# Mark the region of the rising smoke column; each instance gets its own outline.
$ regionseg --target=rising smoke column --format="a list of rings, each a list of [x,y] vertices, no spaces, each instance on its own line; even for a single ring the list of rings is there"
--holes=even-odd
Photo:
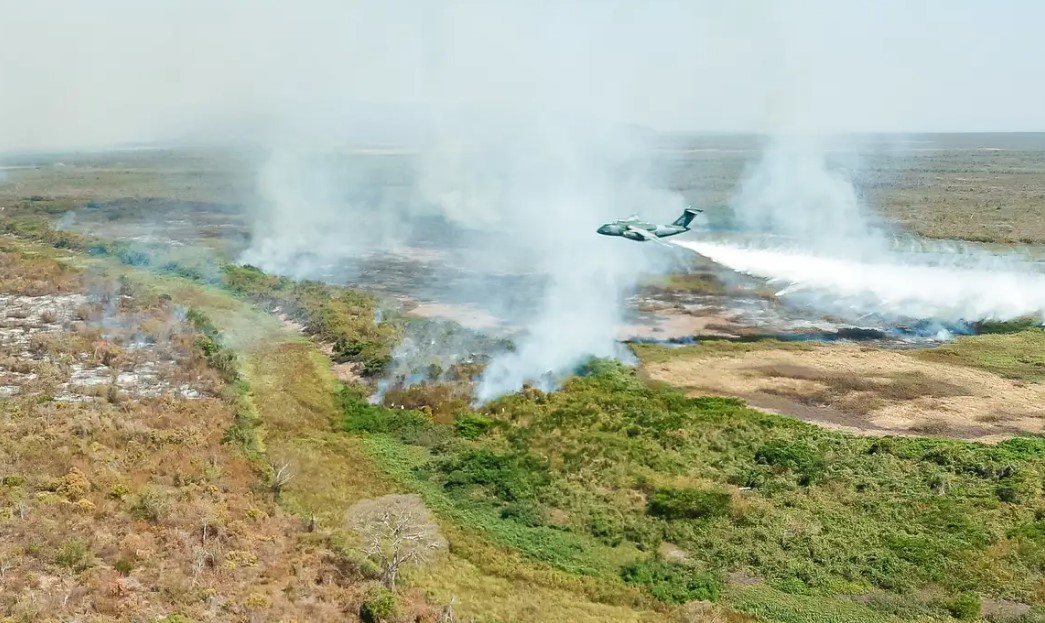
[[[744,179],[732,204],[737,220],[750,231],[781,236],[805,248],[838,255],[856,255],[873,256],[885,250],[886,236],[871,224],[866,206],[862,203],[842,163],[828,161],[830,144],[826,138],[794,134],[788,134],[773,138],[761,158]]]
[[[453,127],[448,151],[436,147],[422,173],[422,186],[449,218],[477,225],[497,235],[472,239],[469,250],[476,263],[498,265],[543,276],[543,288],[536,295],[536,313],[508,319],[525,330],[514,351],[496,357],[488,366],[477,388],[476,398],[481,402],[518,389],[528,382],[549,388],[589,356],[612,357],[626,355],[614,338],[621,323],[623,295],[643,271],[655,268],[656,256],[637,245],[627,245],[595,235],[594,229],[608,218],[653,207],[666,213],[682,206],[681,198],[647,185],[634,162],[643,152],[633,137],[618,128],[533,118],[513,121],[520,125],[515,130],[476,134],[465,128]],[[494,300],[509,293],[493,291],[487,295]]]
[[[505,324],[521,330],[514,350],[493,358],[478,386],[476,398],[483,402],[533,383],[549,389],[588,357],[628,357],[615,338],[622,322],[623,299],[642,274],[663,269],[673,259],[661,249],[596,235],[595,228],[607,221],[636,211],[661,220],[676,217],[685,203],[679,195],[650,185],[646,147],[631,131],[607,124],[582,124],[570,119],[516,115],[482,123],[456,118],[444,118],[417,155],[401,161],[382,160],[381,170],[359,173],[371,160],[351,157],[346,161],[305,152],[278,152],[261,171],[259,210],[252,245],[240,260],[274,272],[315,279],[340,262],[343,266],[375,250],[395,250],[410,246],[414,220],[435,215],[451,225],[436,242],[468,270],[487,273],[480,292],[472,282],[446,283],[441,299],[479,301],[485,309],[500,313]],[[514,303],[519,296],[508,276],[529,275],[537,285],[523,307]]]
[[[874,223],[872,214],[862,201],[847,171],[831,161],[826,141],[792,136],[777,137],[741,184],[733,206],[738,223],[760,235],[742,242],[731,240],[676,241],[677,245],[697,252],[735,271],[763,278],[779,288],[780,297],[853,320],[872,315],[895,320],[934,320],[952,322],[1037,318],[1045,322],[1045,274],[1037,265],[1013,254],[996,254],[961,243],[941,243],[896,236]]]

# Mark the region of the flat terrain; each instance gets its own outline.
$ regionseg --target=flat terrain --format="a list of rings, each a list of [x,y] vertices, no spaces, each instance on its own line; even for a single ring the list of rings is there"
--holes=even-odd
[[[740,353],[723,353],[710,350],[672,356],[666,361],[648,363],[645,368],[652,379],[686,389],[694,395],[717,394],[740,397],[757,407],[842,430],[880,434],[927,434],[979,440],[995,440],[1019,433],[1038,434],[1045,432],[1045,385],[1004,377],[987,371],[959,365],[938,363],[919,350],[889,351],[850,345],[836,345],[802,349],[763,349]]]
[[[930,238],[954,239],[1007,244],[1045,244],[1045,134],[1024,134],[915,135],[900,137],[855,136],[828,153],[827,159],[846,172],[872,213],[911,232]],[[699,206],[707,206],[712,219],[728,222],[728,206],[748,167],[759,158],[764,141],[751,137],[697,137],[673,141],[664,152],[664,180]]]
[[[256,161],[242,152],[128,152],[7,157],[0,178],[0,621],[455,621],[886,622],[976,620],[1030,623],[1045,620],[1045,448],[1045,331],[1017,323],[929,348],[901,348],[884,340],[826,342],[771,339],[804,319],[772,315],[773,291],[706,266],[642,283],[621,337],[698,339],[691,345],[632,344],[639,367],[592,359],[555,393],[528,388],[482,407],[471,404],[472,385],[490,353],[507,345],[486,334],[497,320],[473,305],[413,304],[376,295],[431,280],[431,256],[363,268],[357,277],[378,280],[372,291],[290,280],[230,262],[249,234]],[[854,176],[861,195],[888,221],[919,235],[1041,248],[1045,240],[1045,138],[1038,135],[941,136],[865,141]],[[677,137],[660,152],[667,184],[708,208],[715,226],[728,226],[726,201],[760,150],[758,139],[731,137]],[[387,523],[362,521],[359,508],[386,508],[393,498],[415,505],[408,527],[432,542],[430,555],[406,565],[393,585],[371,542],[389,538]],[[352,155],[397,180],[410,153]],[[435,350],[468,352],[448,367],[433,364]]]

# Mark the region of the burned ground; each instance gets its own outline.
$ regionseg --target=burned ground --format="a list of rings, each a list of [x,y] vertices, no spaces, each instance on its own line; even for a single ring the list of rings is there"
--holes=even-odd
[[[430,359],[401,338],[414,335],[468,351],[454,340],[471,331],[410,333],[408,303],[386,307],[365,292],[279,279],[212,254],[242,242],[233,204],[251,193],[233,167],[213,155],[146,154],[136,159],[90,158],[11,172],[0,188],[3,230],[44,245],[6,238],[0,258],[3,432],[0,471],[0,618],[56,621],[91,615],[98,620],[354,620],[378,581],[342,527],[348,507],[395,493],[419,495],[450,545],[445,558],[406,574],[395,600],[402,619],[437,620],[439,609],[453,600],[461,621],[551,621],[874,621],[943,620],[972,603],[993,620],[1034,620],[1041,615],[1041,394],[1038,332],[964,338],[942,347],[898,352],[876,346],[735,340],[676,347],[635,345],[644,365],[636,375],[610,362],[594,362],[560,392],[525,391],[480,409],[467,400],[482,358]],[[1036,157],[1012,149],[1001,155],[957,149],[881,160],[892,170],[865,184],[884,211],[921,233],[1009,242],[1035,238]],[[694,267],[691,274],[652,282],[632,300],[663,321],[636,323],[654,339],[673,333],[745,337],[772,299],[772,292]],[[675,187],[711,203],[731,193],[746,157],[728,151],[675,154]],[[392,293],[430,277],[429,255],[393,262],[374,255],[354,275]],[[134,240],[161,260],[139,255],[137,247],[104,247],[92,259],[81,233]],[[754,405],[863,435],[840,434],[761,412],[711,393],[745,395]],[[417,314],[493,323],[473,310],[426,301]],[[981,168],[999,167],[951,202],[964,168]],[[751,303],[740,314],[708,304],[724,295]],[[44,230],[71,210],[83,220],[62,222],[83,233]],[[937,439],[949,435],[1000,442],[989,446]],[[370,404],[381,380],[390,380],[380,404]],[[204,246],[206,262],[186,264]]]

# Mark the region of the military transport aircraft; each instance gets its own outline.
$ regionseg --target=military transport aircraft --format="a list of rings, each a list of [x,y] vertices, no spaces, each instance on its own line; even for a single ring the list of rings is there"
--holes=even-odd
[[[633,215],[628,218],[605,224],[598,228],[597,233],[609,236],[621,236],[636,241],[643,241],[650,240],[659,241],[659,239],[683,233],[690,230],[689,225],[696,215],[703,211],[687,207],[679,218],[669,225],[659,225],[651,223],[642,222],[637,215]]]

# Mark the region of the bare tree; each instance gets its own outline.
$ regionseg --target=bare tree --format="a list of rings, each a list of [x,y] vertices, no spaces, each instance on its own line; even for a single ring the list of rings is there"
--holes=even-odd
[[[294,477],[289,462],[284,462],[281,466],[274,463],[271,465],[272,471],[269,484],[271,490],[277,497]]]
[[[447,543],[419,497],[415,495],[388,495],[378,498],[363,500],[353,505],[347,513],[347,524],[359,537],[361,551],[377,565],[381,571],[383,584],[390,590],[395,590],[397,577],[402,567],[423,565],[447,548]]]
[[[456,596],[452,596],[450,602],[441,610],[438,621],[440,623],[456,623],[456,617],[453,606],[456,600]]]

